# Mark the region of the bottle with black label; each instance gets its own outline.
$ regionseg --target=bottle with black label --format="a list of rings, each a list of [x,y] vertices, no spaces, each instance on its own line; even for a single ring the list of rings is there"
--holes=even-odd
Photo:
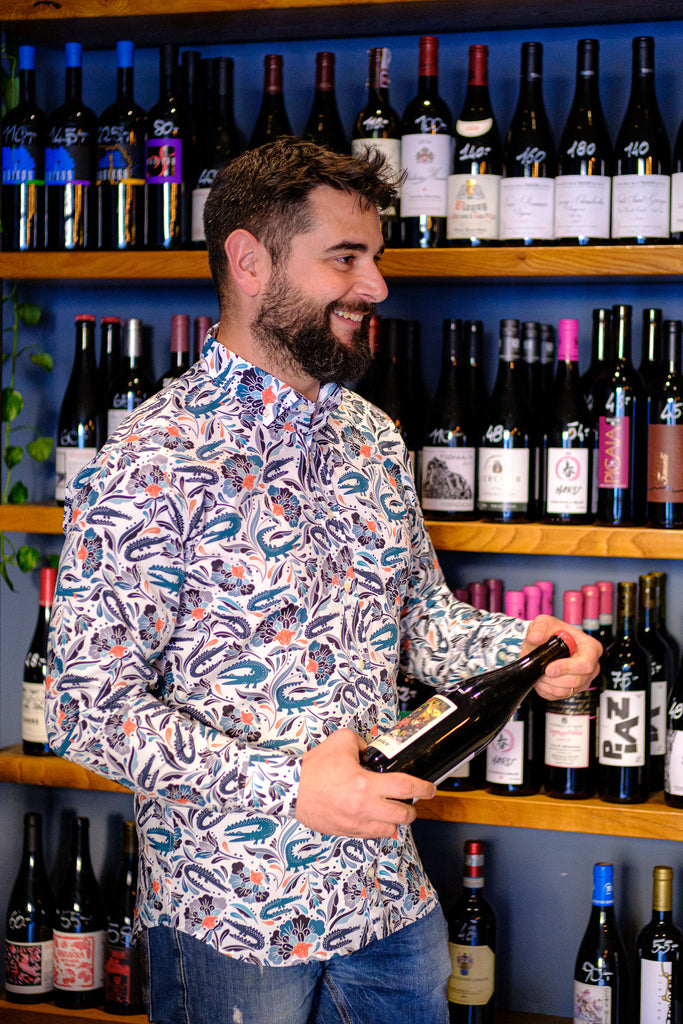
[[[113,382],[108,396],[107,431],[110,436],[121,424],[129,414],[154,392],[154,385],[147,373],[144,349],[143,324],[138,318],[130,318],[126,324],[122,358],[120,372]]]
[[[57,570],[53,568],[41,568],[39,576],[39,609],[37,621],[33,636],[24,661],[23,694],[22,703],[22,752],[27,755],[42,756],[50,754],[45,722],[45,687],[47,672],[47,644],[50,618],[56,583]]]
[[[233,59],[226,57],[220,57],[202,61],[205,77],[205,92],[213,97],[211,103],[207,105],[207,114],[201,123],[199,135],[195,146],[194,173],[192,192],[192,243],[204,249],[206,245],[203,220],[204,205],[209,192],[218,171],[240,153],[241,145],[233,111]]]
[[[493,1024],[494,1016],[496,931],[496,919],[493,910],[481,893],[484,883],[484,845],[482,841],[468,840],[464,846],[464,872],[462,881],[463,893],[448,917],[449,947],[452,969],[447,988],[450,1024]]]
[[[190,117],[182,100],[178,79],[178,46],[172,43],[165,43],[160,48],[160,97],[147,113],[145,136],[145,191],[146,213],[146,246],[152,249],[173,249],[186,247],[190,239],[191,184],[187,177],[186,163],[190,160],[191,138]]]
[[[463,324],[463,342],[462,346],[463,354],[461,361],[463,365],[463,371],[461,379],[466,399],[469,406],[470,416],[476,433],[477,443],[481,433],[482,421],[485,416],[488,402],[488,390],[484,372],[483,345],[483,322],[479,320],[465,320]]]
[[[264,77],[263,96],[259,112],[250,137],[249,148],[254,148],[283,136],[293,134],[285,106],[283,88],[283,56],[276,54],[269,54],[264,57]]]
[[[11,893],[7,909],[5,949],[5,994],[8,1001],[14,1003],[31,1003],[46,1002],[52,997],[54,948],[53,933],[55,908],[53,896],[44,863],[42,847],[42,815],[30,811],[24,817],[23,849],[21,862]]]
[[[56,478],[55,497],[57,502],[64,503],[66,484],[90,462],[105,439],[99,387],[99,378],[95,350],[95,336],[96,316],[88,314],[80,314],[75,317],[76,345],[73,366],[59,412],[56,452]]]
[[[142,1013],[142,973],[139,947],[133,936],[133,928],[135,917],[138,865],[138,846],[135,821],[124,821],[122,827],[122,853],[118,876],[111,893],[107,911],[107,926],[105,942],[105,995],[104,1008],[106,1012],[122,1015]]]
[[[417,428],[414,404],[411,399],[410,381],[406,372],[407,353],[405,321],[397,318],[383,318],[382,323],[382,378],[378,385],[375,402],[390,418],[399,432],[407,448],[413,473],[417,466],[417,455],[422,443],[422,438]]]
[[[121,354],[121,321],[119,317],[113,316],[106,316],[101,318],[100,323],[101,332],[100,355],[98,367],[104,404],[104,421],[106,425],[106,403],[112,381],[120,370]]]
[[[594,405],[594,394],[597,380],[606,370],[610,362],[611,330],[611,308],[594,308],[592,312],[592,328],[591,361],[586,371],[582,374],[581,381],[583,392],[588,407],[592,412]],[[597,493],[593,496],[597,500]]]
[[[35,46],[19,46],[19,102],[14,108],[7,111],[0,123],[0,132],[2,148],[2,182],[1,189],[2,219],[1,247],[5,251],[37,251],[45,248],[45,153],[47,133],[47,123],[44,112],[37,106],[35,99]]]
[[[577,953],[574,977],[574,1022],[597,1020],[602,1024],[624,1024],[629,1018],[630,977],[628,960],[616,920],[614,909],[613,864],[599,863],[594,865],[592,907],[588,924]]]

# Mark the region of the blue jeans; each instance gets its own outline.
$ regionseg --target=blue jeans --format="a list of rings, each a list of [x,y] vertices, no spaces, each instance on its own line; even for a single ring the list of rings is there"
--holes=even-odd
[[[446,987],[451,968],[446,927],[440,907],[423,918],[382,940],[376,940],[356,952],[306,964],[263,968],[220,954],[199,940],[168,927],[154,927],[146,933],[149,968],[148,1015],[155,1024],[399,1024],[448,1024]]]

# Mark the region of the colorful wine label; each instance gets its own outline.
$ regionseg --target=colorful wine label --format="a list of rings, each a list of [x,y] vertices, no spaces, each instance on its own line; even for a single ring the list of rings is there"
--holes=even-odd
[[[495,985],[495,954],[488,945],[465,945],[449,942],[449,951],[452,967],[452,971],[448,981],[447,990],[448,1001],[457,1005],[472,1006],[482,1006],[488,1004],[493,997]]]
[[[453,512],[469,512],[475,509],[475,471],[476,453],[474,448],[437,447],[425,446],[422,451],[421,505],[426,510]]]
[[[388,757],[394,757],[429,730],[441,719],[457,708],[456,703],[444,695],[439,694],[432,697],[413,711],[401,719],[399,723],[388,732],[373,739],[372,746]]]
[[[182,169],[182,139],[174,137],[154,137],[146,140],[145,145],[145,179],[147,184],[181,184],[183,180]]]
[[[5,989],[11,993],[21,995],[39,995],[51,993],[53,987],[54,944],[52,940],[30,943],[12,941],[8,939],[5,944],[6,953],[5,966]]]
[[[448,179],[447,214],[447,238],[452,239],[461,239],[473,237],[489,239],[497,239],[499,234],[499,192],[500,176],[492,174],[452,174]]]
[[[85,992],[100,989],[104,984],[104,931],[75,933],[65,933],[54,929],[54,988],[77,992]]]
[[[590,491],[589,480],[589,449],[571,448],[549,448],[547,453],[546,502],[546,512],[554,514],[585,514],[589,511],[588,504]]]
[[[654,503],[683,502],[683,425],[650,424],[648,428],[648,461],[647,484],[647,500]]]
[[[600,488],[616,489],[629,488],[629,473],[630,451],[629,439],[630,429],[630,417],[626,416],[605,417],[601,416],[599,420],[598,467],[598,484]]]
[[[574,986],[574,1024],[610,1024],[611,1020],[612,998],[612,988],[606,985],[591,984],[575,981]]]

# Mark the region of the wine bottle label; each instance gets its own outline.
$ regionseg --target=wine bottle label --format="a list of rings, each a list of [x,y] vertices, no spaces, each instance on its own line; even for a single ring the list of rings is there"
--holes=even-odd
[[[424,510],[454,512],[469,512],[475,509],[475,448],[432,447],[427,446],[422,449],[421,503]]]
[[[175,137],[154,137],[146,140],[145,145],[145,179],[147,184],[181,184],[183,180],[182,173],[182,139]]]
[[[479,507],[485,511],[499,511],[503,510],[526,511],[529,500],[529,448],[511,448],[507,449],[482,447],[479,451],[479,468],[478,479]]]
[[[574,985],[574,1013],[573,1024],[611,1024],[612,996],[612,988],[608,985],[589,984],[575,980]]]
[[[141,974],[138,949],[134,946],[113,947],[107,943],[105,965],[105,998],[107,1002],[124,1006],[141,1001]]]
[[[55,452],[56,460],[56,478],[55,497],[57,501],[64,501],[66,488],[69,481],[93,459],[97,453],[97,449],[93,447],[89,448],[65,447],[58,445]]]
[[[357,158],[362,157],[372,149],[379,151],[385,156],[386,163],[391,172],[391,176],[395,179],[399,179],[401,172],[401,143],[400,139],[384,138],[365,138],[361,139],[353,139],[351,145],[352,155]],[[396,214],[395,208],[391,207],[379,212],[387,216],[392,216]]]
[[[598,458],[598,487],[607,489],[628,488],[629,484],[629,471],[630,449],[629,443],[630,425],[630,417],[626,416],[607,417],[599,416]]]
[[[657,666],[655,662],[651,657],[652,675],[653,677],[650,684],[650,754],[658,756],[664,755],[666,751],[666,731],[665,727],[668,696],[668,684],[665,678],[654,679],[656,668],[661,676],[662,666]]]
[[[666,735],[665,780],[665,792],[677,796],[683,796],[683,730],[668,728]]]
[[[105,935],[104,931],[73,933],[66,933],[54,929],[54,988],[77,992],[93,991],[104,986],[104,945]]]
[[[449,951],[452,967],[447,986],[447,997],[449,1002],[457,1005],[474,1006],[484,1006],[493,998],[495,983],[495,954],[488,945],[462,945],[449,942]]]
[[[545,720],[545,764],[552,767],[565,768],[588,768],[590,759],[590,714],[575,714],[569,715],[546,711]]]
[[[133,133],[123,125],[109,125],[99,127],[98,145],[97,181],[113,183],[125,182],[130,185],[143,185],[145,180],[144,153],[143,147],[138,143],[131,144],[130,138]]]
[[[91,140],[87,133],[81,133],[75,129],[68,128],[51,132],[51,142],[61,144],[48,146],[45,151],[45,185],[81,185],[86,186],[92,184],[91,171]]]
[[[683,171],[672,173],[671,180],[671,232],[683,232]]]
[[[447,217],[447,181],[452,159],[453,140],[451,136],[446,134],[417,134],[403,136],[401,142],[402,169],[408,173],[401,190],[401,217],[433,216],[438,217]]]
[[[616,239],[626,237],[669,237],[670,219],[670,177],[666,175],[646,175],[628,174],[626,175],[615,175],[612,181],[612,237]]]
[[[452,174],[448,179],[447,214],[447,238],[454,239],[475,237],[490,239],[498,239],[498,217],[500,176],[492,174]]]
[[[40,185],[44,184],[44,180],[37,178],[36,169],[40,164],[41,149],[33,143],[36,137],[36,133],[19,126],[12,126],[17,138],[21,130],[23,142],[2,146],[2,185],[27,185],[31,184]],[[3,141],[7,141],[7,132],[3,132]]]
[[[599,733],[599,761],[601,765],[620,767],[641,767],[645,765],[648,739],[646,725],[647,693],[643,690],[604,690],[600,696]]]
[[[5,945],[6,954],[5,965],[5,988],[8,992],[23,995],[38,995],[51,993],[53,985],[54,944],[52,940],[32,943],[17,942],[7,939]]]
[[[22,691],[22,715],[21,736],[24,741],[44,744],[48,742],[45,723],[45,690],[43,685],[24,681]]]
[[[554,239],[554,190],[555,182],[553,178],[512,177],[500,179],[500,236],[502,240],[521,238]]]
[[[447,775],[439,781],[444,781],[444,779],[453,778],[469,778],[470,774],[470,763],[474,755],[470,755],[465,761],[458,765],[453,769],[449,771]]]
[[[193,242],[200,242],[205,241],[203,218],[204,207],[211,187],[199,187],[192,190],[191,231],[191,238]]]
[[[555,236],[559,238],[570,238],[580,236],[609,239],[610,233],[610,215],[611,177],[596,175],[560,175],[555,180]]]
[[[395,756],[409,746],[430,729],[441,719],[451,713],[457,706],[454,701],[444,695],[440,694],[430,698],[419,707],[405,716],[389,731],[373,739],[371,746],[390,758]]]
[[[642,958],[640,962],[640,1021],[650,1024],[669,1024],[673,1020],[672,1011],[673,974],[674,964],[670,961],[661,961]],[[670,950],[670,955],[677,960],[678,955],[676,950]]]
[[[649,424],[648,432],[647,501],[656,503],[683,502],[683,425]]]
[[[548,448],[547,457],[547,490],[546,509],[548,513],[583,514],[588,512],[589,486],[589,449],[571,448]]]
[[[493,117],[483,119],[470,121],[458,119],[456,122],[456,131],[458,135],[468,138],[479,137],[489,132],[493,126]]]
[[[510,720],[487,748],[486,778],[488,782],[509,785],[521,785],[524,780],[524,770],[525,752],[524,733],[525,723],[520,720]]]

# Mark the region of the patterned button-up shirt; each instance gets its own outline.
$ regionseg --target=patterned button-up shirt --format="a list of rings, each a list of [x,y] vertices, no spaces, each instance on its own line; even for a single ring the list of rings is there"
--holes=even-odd
[[[368,739],[391,726],[397,715],[396,671],[400,659],[407,671],[442,689],[459,677],[516,658],[525,626],[515,619],[479,612],[455,600],[442,577],[417,501],[406,451],[390,419],[358,396],[336,385],[323,386],[315,403],[208,337],[200,362],[131,415],[69,487],[65,512],[65,540],[52,619],[47,701],[49,738],[57,752],[134,789],[140,842],[139,922],[144,926],[169,924],[232,956],[255,963],[287,965],[349,952],[414,921],[434,907],[437,898],[422,868],[409,827],[400,827],[391,838],[366,841],[315,833],[294,818],[301,754],[340,727],[349,727]]]

